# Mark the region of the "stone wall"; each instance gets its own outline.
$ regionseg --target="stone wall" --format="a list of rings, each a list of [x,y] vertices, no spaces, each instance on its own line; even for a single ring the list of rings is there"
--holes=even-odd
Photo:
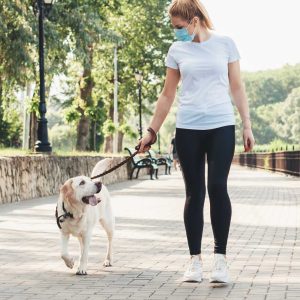
[[[106,157],[98,156],[56,156],[33,155],[29,156],[0,157],[0,203],[7,203],[58,194],[60,186],[69,178],[81,175],[90,176],[92,170],[96,163]],[[107,184],[127,180],[130,169],[130,162],[122,166],[116,170],[102,177],[102,183]],[[114,157],[113,166],[125,159],[125,157]],[[138,177],[148,174],[148,169],[141,169]]]

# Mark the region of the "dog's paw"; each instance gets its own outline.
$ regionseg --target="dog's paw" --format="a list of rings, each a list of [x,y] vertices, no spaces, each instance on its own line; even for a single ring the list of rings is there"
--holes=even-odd
[[[77,270],[76,275],[87,275],[86,266],[82,265],[79,265],[78,269]]]
[[[105,267],[109,267],[113,265],[111,263],[110,260],[106,259],[105,259],[103,263],[104,268]]]
[[[75,260],[74,257],[65,256],[61,256],[61,257],[64,261],[67,267],[71,269],[74,267]]]
[[[87,275],[87,272],[83,270],[79,270],[79,268],[76,273],[76,275]]]

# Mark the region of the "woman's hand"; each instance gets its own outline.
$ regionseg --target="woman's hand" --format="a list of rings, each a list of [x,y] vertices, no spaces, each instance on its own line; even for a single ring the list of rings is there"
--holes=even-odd
[[[252,151],[253,147],[254,147],[255,141],[251,128],[244,128],[243,131],[244,148],[246,150],[243,152],[247,152]]]
[[[139,149],[138,153],[142,153],[147,151],[152,147],[150,146],[146,146],[147,144],[151,142],[153,138],[152,134],[148,131],[147,132],[138,142],[138,145]]]
[[[144,137],[143,137],[139,140],[138,145],[134,148],[139,151],[137,152],[139,153],[147,151],[151,148],[151,145],[155,143],[157,139],[157,134],[152,127],[148,127],[147,130],[147,132]]]

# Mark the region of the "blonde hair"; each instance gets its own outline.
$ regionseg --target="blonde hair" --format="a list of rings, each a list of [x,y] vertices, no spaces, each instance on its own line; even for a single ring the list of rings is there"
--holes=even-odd
[[[179,17],[187,21],[191,21],[193,17],[198,16],[202,24],[208,28],[214,31],[214,27],[212,22],[203,4],[198,0],[173,0],[168,9],[169,16],[172,17]]]

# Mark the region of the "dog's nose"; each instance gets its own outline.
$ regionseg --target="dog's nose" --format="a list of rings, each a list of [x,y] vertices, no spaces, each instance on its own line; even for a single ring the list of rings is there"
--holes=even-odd
[[[97,192],[98,194],[101,190],[102,188],[102,183],[100,182],[96,182],[95,184],[97,188]]]

